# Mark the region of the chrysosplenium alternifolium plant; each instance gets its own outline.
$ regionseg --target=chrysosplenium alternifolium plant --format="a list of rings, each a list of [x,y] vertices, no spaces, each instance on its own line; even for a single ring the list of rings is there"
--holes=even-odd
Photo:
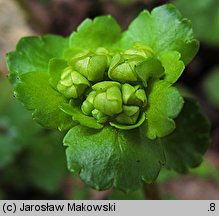
[[[101,190],[114,186],[119,189],[128,191],[137,188],[142,182],[151,183],[156,179],[162,166],[181,172],[187,171],[189,167],[193,167],[198,165],[209,144],[208,134],[209,128],[208,123],[199,111],[196,103],[190,99],[183,98],[176,87],[172,86],[178,79],[182,73],[186,64],[190,62],[197,52],[199,44],[194,38],[190,22],[182,17],[173,5],[165,5],[154,9],[151,13],[145,10],[132,22],[126,31],[122,32],[116,21],[110,16],[101,16],[92,20],[86,19],[70,37],[66,38],[59,36],[49,35],[38,37],[25,37],[20,40],[15,51],[8,54],[7,59],[10,80],[15,86],[15,96],[24,104],[27,109],[33,110],[33,118],[42,125],[48,128],[57,128],[62,131],[68,131],[64,139],[69,170],[80,173],[81,179],[94,188]]]

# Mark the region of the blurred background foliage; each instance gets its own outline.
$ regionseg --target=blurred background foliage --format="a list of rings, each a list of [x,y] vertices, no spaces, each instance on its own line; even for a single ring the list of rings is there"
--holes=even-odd
[[[6,77],[7,73],[5,62],[5,53],[14,49],[17,41],[23,36],[50,33],[68,35],[75,30],[79,23],[87,17],[93,18],[103,14],[110,14],[116,18],[124,30],[132,19],[143,9],[151,9],[159,5],[169,2],[174,3],[184,16],[192,20],[195,34],[201,43],[200,50],[197,56],[186,69],[178,85],[198,99],[203,110],[207,115],[211,123],[212,146],[207,153],[203,163],[198,168],[190,170],[189,174],[181,176],[172,171],[162,170],[157,181],[162,199],[219,199],[219,60],[219,0],[213,0],[112,0],[9,0],[0,0],[0,128],[0,199],[137,199],[145,199],[145,192],[148,188],[143,188],[128,194],[111,189],[103,192],[97,192],[89,188],[81,182],[79,178],[69,173],[66,166],[65,150],[62,144],[63,134],[57,131],[45,130],[32,120],[31,113],[25,110],[22,105],[13,96],[13,90]]]

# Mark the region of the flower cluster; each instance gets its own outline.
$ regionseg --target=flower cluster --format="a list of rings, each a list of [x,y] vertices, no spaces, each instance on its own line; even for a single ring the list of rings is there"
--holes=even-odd
[[[93,20],[87,19],[68,37],[50,35],[22,38],[17,45],[16,50],[7,55],[7,62],[10,73],[9,78],[15,87],[15,96],[24,104],[27,109],[32,110],[34,119],[43,126],[47,128],[55,128],[66,132],[63,142],[66,147],[68,167],[72,172],[79,173],[82,180],[95,189],[102,190],[112,187],[125,191],[129,191],[137,189],[143,181],[147,183],[154,182],[163,166],[183,173],[191,167],[195,167],[201,162],[201,157],[209,145],[209,127],[206,120],[199,111],[197,105],[190,99],[184,98],[173,84],[177,81],[183,72],[186,65],[193,59],[199,48],[199,43],[194,37],[190,21],[182,17],[177,9],[170,4],[155,8],[152,12],[144,10],[132,21],[127,30],[123,32],[115,19],[110,16],[103,16],[97,17]]]
[[[68,63],[68,65],[61,73],[60,79],[57,85],[57,90],[69,99],[79,99],[81,102],[81,111],[86,115],[95,118],[98,123],[106,124],[107,122],[111,122],[115,126],[118,124],[123,125],[123,129],[130,129],[139,126],[138,122],[141,118],[142,114],[145,109],[147,102],[146,92],[136,72],[136,67],[148,58],[153,56],[153,51],[145,46],[136,43],[133,48],[127,50],[121,53],[109,53],[109,51],[104,48],[99,48],[94,52],[87,50],[78,53],[73,56]]]

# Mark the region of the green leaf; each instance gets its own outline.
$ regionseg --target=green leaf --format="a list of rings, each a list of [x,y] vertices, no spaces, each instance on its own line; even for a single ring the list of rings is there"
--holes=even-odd
[[[64,149],[61,144],[62,140],[62,136],[57,132],[47,131],[47,133],[41,134],[41,136],[34,140],[32,145],[27,149],[28,153],[26,159],[25,173],[32,185],[38,188],[47,192],[52,193],[59,191],[61,185],[64,178],[67,173],[66,163],[66,159]]]
[[[145,87],[147,87],[147,82],[149,78],[159,78],[163,75],[164,71],[164,69],[159,60],[153,57],[151,57],[139,64],[135,69],[138,76],[142,82]]]
[[[165,75],[164,80],[165,80],[171,83],[175,83],[181,75],[185,68],[184,62],[180,60],[181,56],[181,55],[179,52],[175,51],[168,51],[160,56],[160,59],[165,70]]]
[[[61,78],[61,74],[66,67],[68,66],[66,61],[62,59],[58,59],[54,58],[49,61],[48,69],[50,76],[49,83],[56,89],[57,89],[57,85]]]
[[[11,140],[12,141],[13,141],[15,146],[18,144],[23,147],[24,145],[29,144],[29,139],[32,138],[35,133],[42,129],[39,125],[33,122],[30,114],[21,104],[17,99],[13,97],[13,88],[12,86],[7,79],[3,79],[2,81],[0,78],[0,99],[1,97],[0,104],[0,124],[3,126],[0,126],[3,130],[2,132],[3,132],[2,136],[9,136]]]
[[[130,25],[128,29],[124,34],[121,43],[121,47],[128,48],[132,46],[134,42],[139,42],[153,49],[156,56],[160,56],[165,52],[172,50],[178,51],[181,55],[181,57],[185,64],[191,61],[197,52],[199,47],[198,41],[194,39],[193,33],[190,21],[184,19],[179,12],[172,4],[167,4],[156,8],[150,13],[146,10],[140,13],[140,14]]]
[[[215,106],[218,108],[219,108],[219,96],[218,92],[219,86],[219,67],[217,68],[216,68],[208,75],[204,81],[203,86],[204,90],[208,100]]]
[[[116,128],[124,130],[128,130],[136,128],[143,124],[143,123],[145,120],[145,114],[143,113],[139,118],[138,122],[136,124],[132,125],[126,125],[120,124],[116,122],[110,122],[110,125]]]
[[[15,128],[9,123],[9,119],[2,117],[0,119],[0,169],[1,169],[10,164],[13,162],[17,152],[20,150],[20,147],[18,143],[17,142],[17,133],[16,128]]]
[[[185,17],[191,19],[196,37],[202,41],[213,45],[219,45],[219,2],[215,0],[191,0],[193,1],[187,0],[174,0],[172,1]]]
[[[198,104],[191,99],[186,99],[183,109],[179,115],[176,120],[176,128],[174,132],[168,136],[161,139],[161,142],[164,148],[165,155],[167,164],[166,163],[166,168],[173,169],[176,171],[181,173],[185,173],[189,168],[198,166],[201,163],[203,154],[205,153],[210,143],[209,133],[210,129],[209,123],[199,110]]]
[[[152,83],[150,87],[150,93],[148,99],[148,108],[146,111],[146,120],[144,124],[142,129],[145,131],[147,137],[151,139],[155,139],[158,137],[162,137],[167,135],[171,133],[175,128],[175,123],[173,119],[174,118],[178,115],[182,108],[183,104],[183,99],[177,89],[173,87],[171,87],[171,84],[163,80],[159,80]]]
[[[78,27],[76,32],[73,32],[71,36],[70,37],[70,48],[81,49],[89,49],[94,50],[99,47],[103,47],[111,50],[115,43],[120,39],[121,35],[121,31],[120,27],[116,21],[110,16],[99,16],[93,20],[89,19],[87,19]]]
[[[164,157],[162,148],[159,142],[148,140],[138,129],[127,131],[118,130],[111,127],[105,127],[99,131],[80,126],[76,126],[67,133],[64,139],[64,143],[67,147],[66,154],[67,154],[68,168],[73,172],[80,173],[80,176],[83,181],[90,186],[98,190],[103,190],[113,186],[118,189],[125,191],[129,191],[137,189],[141,185],[142,181],[149,183],[153,182],[157,177],[158,174],[164,161]]]
[[[48,81],[49,77],[48,73],[40,72],[37,73],[33,72],[31,73],[23,74],[20,78],[21,82],[17,84],[15,90],[15,94],[18,99],[24,104],[26,108],[30,110],[34,110],[33,115],[34,120],[35,120],[43,126],[47,128],[58,128],[59,130],[63,130],[67,129],[71,127],[73,122],[70,116],[67,115],[59,109],[59,106],[67,102],[65,98],[55,90],[51,87]]]
[[[97,120],[92,117],[84,115],[81,110],[76,104],[72,103],[71,105],[69,104],[63,104],[59,106],[60,109],[67,114],[73,117],[72,118],[72,119],[80,124],[90,128],[99,129],[103,128],[103,125],[97,122]]]
[[[10,72],[9,77],[10,81],[14,84],[18,82],[18,78],[23,74],[30,72],[48,72],[48,63],[51,58],[59,58],[63,56],[63,52],[68,46],[68,38],[64,38],[60,36],[50,35],[46,35],[44,36],[35,36],[25,37],[21,39],[18,43],[15,51],[7,54],[7,64],[9,72]]]

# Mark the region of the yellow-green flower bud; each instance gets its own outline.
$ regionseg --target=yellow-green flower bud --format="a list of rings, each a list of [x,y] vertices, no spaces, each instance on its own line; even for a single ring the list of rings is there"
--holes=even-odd
[[[109,67],[110,63],[112,59],[112,58],[108,50],[102,47],[99,47],[96,51],[95,53],[98,55],[102,55],[106,57],[107,59],[107,67]]]
[[[129,59],[130,58],[131,54],[133,58],[138,56],[142,56],[142,57],[146,58],[150,57],[154,55],[154,53],[152,49],[141,44],[137,42],[135,44],[134,42],[134,47],[125,51],[124,54],[125,55],[129,55]]]
[[[136,123],[139,116],[140,110],[138,106],[130,106],[124,105],[123,108],[123,112],[116,117],[115,119],[118,123],[132,125],[130,124],[134,124]]]
[[[91,91],[84,102],[82,104],[81,108],[82,112],[86,115],[91,115],[93,110],[94,110],[93,102],[96,95],[96,91]]]
[[[108,116],[99,111],[100,110],[94,109],[92,112],[93,117],[98,120],[96,121],[99,123],[104,123],[108,120]]]
[[[88,50],[77,54],[71,59],[70,64],[73,68],[84,76],[90,81],[95,82],[100,81],[103,79],[104,73],[108,67],[110,61],[110,57],[108,52],[106,49],[102,48],[98,48],[96,52],[95,53]]]
[[[124,59],[122,55],[121,54],[117,54],[113,57],[108,73],[108,75],[110,79],[118,81],[123,83],[137,81],[138,79],[137,75],[134,69],[135,65],[136,65],[140,62],[139,61],[135,59],[130,59],[128,62],[128,59]],[[141,58],[142,60],[142,57]]]
[[[109,120],[111,123],[125,125],[125,126],[130,125],[135,125],[139,120],[139,116],[143,109],[146,104],[146,95],[144,89],[142,89],[140,85],[133,86],[127,83],[122,85],[118,82],[112,81],[103,81],[96,84],[92,86],[93,91],[89,93],[85,101],[83,102],[81,107],[82,111],[85,115],[92,116],[96,119],[98,123],[104,123]]]
[[[92,87],[97,93],[94,99],[93,106],[94,104],[95,109],[96,109],[102,112],[103,114],[111,116],[122,112],[122,96],[120,88],[120,84],[116,82],[109,81],[105,81],[96,84]]]
[[[138,77],[136,73],[135,68],[136,66],[147,58],[153,55],[152,50],[141,45],[137,44],[136,46],[131,49],[127,50],[123,53],[121,54],[117,54],[113,57],[109,68],[108,75],[110,79],[118,81],[124,83],[129,82],[133,82],[138,81]]]
[[[121,86],[119,82],[109,81],[103,81],[98,83],[97,83],[94,85],[92,87],[93,90],[100,92],[106,91],[108,88],[117,86],[119,89]]]
[[[61,77],[61,78],[57,85],[57,90],[63,94],[66,98],[77,98],[83,94],[83,93],[87,87],[91,86],[86,78],[76,71],[75,71],[70,67],[68,67],[62,72]]]
[[[134,105],[142,107],[146,105],[147,100],[145,91],[143,90],[145,89],[141,89],[139,85],[133,86],[129,84],[125,83],[126,84],[122,84],[122,93],[123,103],[129,105]]]

